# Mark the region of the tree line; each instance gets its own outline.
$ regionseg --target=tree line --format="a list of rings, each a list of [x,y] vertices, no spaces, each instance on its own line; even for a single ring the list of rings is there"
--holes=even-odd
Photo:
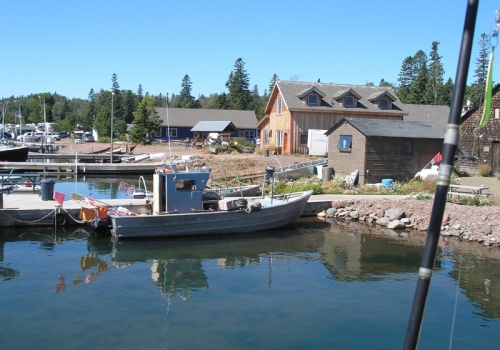
[[[238,57],[225,85],[227,92],[215,93],[208,96],[201,95],[196,99],[192,94],[192,83],[187,73],[182,80],[179,93],[169,96],[144,94],[141,84],[136,92],[120,88],[117,75],[113,74],[111,78],[111,90],[102,89],[97,92],[91,89],[86,100],[77,98],[69,99],[56,93],[41,93],[3,99],[5,123],[20,123],[15,114],[21,114],[23,124],[32,123],[55,122],[54,131],[90,130],[95,129],[100,137],[109,137],[111,133],[111,115],[113,115],[114,132],[124,134],[128,124],[135,124],[131,135],[133,142],[146,143],[162,124],[155,111],[155,107],[193,108],[239,110],[254,110],[259,120],[263,118],[265,107],[268,101],[270,92],[279,78],[275,73],[271,78],[268,87],[261,96],[257,84],[250,90],[250,77],[245,68],[245,62]],[[382,79],[378,85],[392,88],[401,101],[408,104],[450,105],[453,88],[453,82],[450,77],[445,83],[443,79],[445,71],[438,51],[440,42],[434,41],[428,56],[421,50],[403,60],[398,79],[399,84],[395,85]],[[489,50],[489,37],[485,34],[481,34],[479,42],[479,54],[475,61],[474,82],[467,86],[465,98],[477,107],[481,102],[487,73]]]

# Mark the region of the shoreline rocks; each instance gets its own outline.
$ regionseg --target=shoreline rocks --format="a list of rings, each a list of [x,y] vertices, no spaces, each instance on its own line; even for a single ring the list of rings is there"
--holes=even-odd
[[[357,220],[361,222],[371,223],[386,227],[393,230],[409,229],[428,231],[433,202],[413,199],[403,200],[388,200],[353,199],[349,200],[332,201],[331,207],[317,216],[342,219],[346,221]],[[465,241],[475,241],[489,247],[500,247],[500,206],[467,206],[447,202],[441,226],[441,235],[458,237]]]

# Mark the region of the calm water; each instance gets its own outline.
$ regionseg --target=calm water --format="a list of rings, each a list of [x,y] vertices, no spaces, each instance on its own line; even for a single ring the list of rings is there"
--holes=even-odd
[[[301,219],[294,227],[251,235],[183,240],[112,242],[110,238],[94,238],[84,229],[27,229],[3,230],[0,236],[0,344],[6,349],[370,349],[401,349],[404,342],[423,246],[421,237],[410,232],[405,239],[359,224],[341,225]],[[453,349],[497,349],[500,338],[500,263],[496,250],[483,250],[481,246],[442,241],[439,247],[419,349],[447,349],[453,328]]]

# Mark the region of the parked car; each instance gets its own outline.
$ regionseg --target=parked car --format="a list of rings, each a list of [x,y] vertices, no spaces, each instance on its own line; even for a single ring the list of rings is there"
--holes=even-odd
[[[17,136],[16,140],[23,142],[35,142],[39,140],[39,136],[37,135],[33,132],[26,132],[22,135]]]
[[[95,140],[93,136],[92,132],[86,132],[84,133],[83,133],[82,137],[82,141],[85,142],[94,142]]]
[[[66,131],[60,131],[58,134],[60,138],[66,138],[70,136],[70,133]]]
[[[61,139],[59,135],[59,134],[56,133],[56,134],[50,132],[48,133],[47,134],[47,138],[53,138],[58,141]]]

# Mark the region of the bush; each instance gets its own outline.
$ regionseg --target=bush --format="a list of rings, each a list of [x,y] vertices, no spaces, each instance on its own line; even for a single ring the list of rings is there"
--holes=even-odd
[[[491,175],[492,169],[490,165],[488,164],[482,164],[478,166],[478,171],[479,175],[484,176],[482,177],[487,177]]]

